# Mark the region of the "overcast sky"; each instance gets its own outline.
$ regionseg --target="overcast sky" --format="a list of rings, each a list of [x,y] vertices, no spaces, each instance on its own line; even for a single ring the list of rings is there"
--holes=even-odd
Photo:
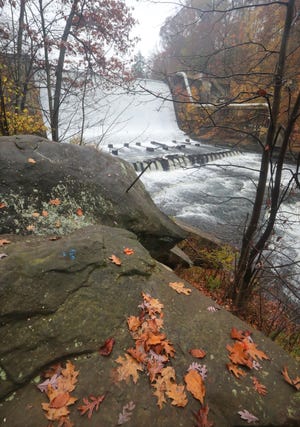
[[[139,22],[131,34],[142,39],[136,46],[135,51],[140,51],[146,57],[150,56],[159,46],[159,31],[164,22],[167,17],[174,14],[177,7],[170,3],[157,0],[154,2],[147,0],[124,0],[129,7],[134,7],[132,14],[135,19]]]

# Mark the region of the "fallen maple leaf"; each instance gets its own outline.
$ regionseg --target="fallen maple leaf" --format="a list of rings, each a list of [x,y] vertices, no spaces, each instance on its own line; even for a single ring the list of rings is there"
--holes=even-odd
[[[173,289],[178,293],[180,294],[182,293],[186,295],[188,295],[192,292],[190,288],[186,288],[184,284],[185,283],[179,282],[171,282],[170,281],[169,286]]]
[[[37,161],[32,158],[28,158],[28,161],[27,159],[28,163],[35,164],[36,162]]]
[[[110,261],[116,265],[119,266],[123,263],[122,262],[116,255],[112,254],[109,258]]]
[[[131,420],[132,412],[135,408],[135,405],[133,401],[130,401],[129,403],[123,406],[122,411],[119,415],[118,420],[118,424],[116,425],[121,425]]]
[[[34,231],[35,230],[35,226],[33,225],[28,225],[26,228],[27,231]]]
[[[81,415],[85,415],[87,412],[88,419],[91,419],[94,409],[96,412],[99,408],[99,405],[102,403],[105,398],[105,395],[103,395],[96,397],[90,394],[89,398],[83,398],[84,405],[79,406],[77,409],[80,411]]]
[[[204,358],[206,356],[206,352],[204,350],[200,349],[193,349],[189,350],[189,352],[193,357],[198,358]]]
[[[290,378],[286,365],[281,372],[286,382],[295,388],[295,389],[299,391],[300,389],[300,377],[296,377],[295,379]]]
[[[213,427],[214,423],[208,420],[208,415],[209,409],[208,405],[205,405],[201,408],[200,408],[198,412],[193,411],[193,414],[197,423],[195,426],[196,427]]]
[[[57,206],[61,204],[61,203],[60,199],[56,198],[55,199],[51,199],[49,202],[50,205]]]
[[[268,391],[267,390],[266,386],[260,383],[256,377],[251,377],[251,378],[253,382],[254,387],[257,392],[262,395],[266,395]]]
[[[76,213],[77,216],[83,216],[83,210],[81,208],[77,208]]]
[[[46,210],[42,210],[41,216],[42,215],[44,217],[48,217],[48,212]]]
[[[206,393],[204,382],[199,372],[195,370],[190,370],[185,376],[184,378],[187,385],[187,390],[191,392],[191,393],[196,399],[200,401],[203,406],[204,403],[205,392]]]
[[[246,372],[239,368],[237,365],[230,363],[231,364],[226,364],[228,370],[234,374],[237,378],[240,378],[240,376],[245,376],[246,374]]]
[[[1,202],[0,205],[0,209],[6,208],[8,206],[3,202]]]
[[[9,244],[12,242],[6,239],[0,239],[0,246],[5,246],[3,245]]]
[[[238,413],[243,420],[246,420],[248,423],[252,423],[258,421],[260,420],[248,411],[245,409],[243,410],[238,412]]]
[[[113,347],[115,343],[115,342],[114,338],[108,338],[104,343],[99,349],[98,351],[100,355],[104,356],[108,356],[111,354]]]
[[[123,254],[130,255],[134,254],[134,250],[130,248],[126,247],[127,248],[124,248],[123,252],[125,253]]]
[[[250,368],[251,370],[252,366],[252,362],[247,352],[246,351],[246,347],[243,342],[239,341],[236,341],[233,346],[227,345],[226,347],[227,349],[230,353],[229,357],[232,362],[232,363],[237,364],[244,365]]]
[[[37,212],[33,212],[32,215],[32,217],[37,218],[41,215]]]

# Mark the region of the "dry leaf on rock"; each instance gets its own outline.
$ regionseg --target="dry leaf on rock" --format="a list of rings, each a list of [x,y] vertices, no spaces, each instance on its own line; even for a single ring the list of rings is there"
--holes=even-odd
[[[143,371],[143,366],[139,363],[132,357],[128,354],[125,354],[125,357],[119,356],[116,360],[116,362],[122,365],[117,368],[117,381],[123,381],[121,380],[129,381],[130,377],[132,377],[134,383],[137,383],[138,377],[139,376],[138,371]]]
[[[116,425],[121,425],[131,420],[132,412],[135,408],[135,405],[133,401],[132,401],[128,403],[128,404],[123,406],[122,411],[119,415],[118,420],[118,424]]]
[[[112,254],[109,258],[110,261],[116,265],[119,266],[123,263],[122,262],[116,255]]]
[[[205,392],[206,393],[204,382],[199,372],[195,370],[190,370],[184,377],[187,387],[186,387],[188,391],[190,391],[192,395],[202,403],[202,406],[204,403]]]
[[[135,316],[131,316],[127,318],[127,322],[129,330],[133,332],[137,331],[140,326],[142,325],[142,321],[139,317]]]
[[[55,199],[51,199],[49,202],[50,205],[57,206],[61,204],[61,203],[60,199],[56,198]]]
[[[257,392],[262,395],[266,395],[268,392],[266,386],[260,383],[256,377],[251,377],[251,378],[253,382],[254,387]]]
[[[27,162],[31,164],[35,164],[36,162],[37,161],[32,158],[28,158],[27,161]]]
[[[286,365],[281,372],[286,382],[292,386],[298,391],[300,390],[300,377],[296,377],[295,379],[290,378]]]
[[[77,216],[83,216],[83,210],[81,208],[77,208],[76,213]]]
[[[89,398],[83,398],[83,402],[85,403],[77,408],[81,415],[83,415],[87,414],[89,420],[92,416],[95,409],[96,412],[99,408],[99,405],[102,403],[105,398],[105,395],[103,395],[96,397],[90,394]]]
[[[245,409],[243,410],[238,412],[238,413],[242,419],[247,421],[249,423],[253,423],[258,421],[260,420],[248,411]]]
[[[208,405],[205,405],[201,408],[200,408],[198,412],[193,412],[195,419],[195,421],[198,423],[194,426],[197,427],[213,427],[214,423],[208,420],[208,415],[209,409]]]
[[[12,242],[6,239],[0,239],[0,246],[5,246],[3,245],[9,244]]]
[[[238,378],[240,378],[240,376],[246,376],[246,372],[241,369],[235,364],[230,363],[226,365],[228,370],[233,373],[234,376]]]
[[[124,248],[123,252],[125,253],[123,254],[130,255],[134,254],[134,250],[130,248],[126,247],[127,248]]]
[[[188,401],[185,391],[185,389],[184,385],[179,385],[175,383],[171,383],[167,388],[166,393],[168,397],[172,400],[171,404],[175,406],[181,407],[185,407],[187,405]]]
[[[113,347],[115,343],[115,342],[114,338],[110,337],[112,338],[108,338],[104,343],[99,349],[98,351],[100,355],[104,356],[108,356],[111,354]]]
[[[186,295],[188,295],[193,291],[189,288],[186,288],[184,284],[185,283],[179,282],[171,282],[170,281],[169,286],[173,289],[178,293],[180,294],[182,293]]]
[[[189,350],[189,352],[193,357],[198,358],[204,358],[206,356],[206,352],[204,350],[200,349],[193,349]]]

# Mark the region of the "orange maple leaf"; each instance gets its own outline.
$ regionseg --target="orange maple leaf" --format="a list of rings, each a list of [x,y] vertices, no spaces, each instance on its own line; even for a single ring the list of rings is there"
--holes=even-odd
[[[41,215],[37,212],[33,212],[32,215],[32,217],[37,218]]]
[[[40,214],[44,217],[48,217],[48,212],[46,210],[42,210],[42,214]]]
[[[7,206],[4,202],[0,202],[0,209],[3,209],[7,207]]]
[[[147,311],[150,317],[153,315],[155,315],[157,313],[161,313],[161,312],[164,307],[164,306],[158,299],[152,298],[149,294],[143,293],[142,294],[144,301],[147,305]]]
[[[26,228],[27,231],[34,231],[35,230],[35,226],[33,225],[28,225]]]
[[[36,162],[37,161],[32,158],[29,158],[27,159],[28,163],[35,164]]]
[[[5,246],[3,245],[9,244],[12,242],[6,239],[0,239],[0,246]]]
[[[122,262],[116,255],[112,254],[109,258],[110,261],[111,259],[111,262],[118,266],[121,266]]]
[[[255,376],[251,377],[251,378],[253,382],[254,387],[257,392],[262,395],[266,395],[268,391],[267,390],[266,386],[265,386],[259,382],[257,378]]]
[[[206,352],[204,350],[200,349],[193,349],[189,350],[189,352],[193,357],[200,358],[204,358],[206,356]]]
[[[248,331],[241,331],[233,327],[231,331],[231,337],[232,339],[236,339],[240,341],[242,341],[247,337],[251,335],[252,334]]]
[[[240,376],[245,376],[246,374],[246,372],[245,372],[236,365],[231,363],[227,364],[226,365],[229,371],[233,373],[237,378],[240,378]]]
[[[123,254],[130,255],[134,254],[134,250],[130,248],[126,247],[127,248],[124,248],[123,252],[125,253]]]
[[[173,289],[178,293],[180,294],[182,293],[186,295],[188,295],[193,291],[189,288],[186,288],[184,284],[185,283],[179,282],[171,282],[170,281],[169,286]]]
[[[193,369],[186,374],[184,378],[187,386],[187,390],[191,392],[191,393],[196,399],[200,401],[203,406],[204,402],[204,399],[206,391],[203,379],[199,372]]]

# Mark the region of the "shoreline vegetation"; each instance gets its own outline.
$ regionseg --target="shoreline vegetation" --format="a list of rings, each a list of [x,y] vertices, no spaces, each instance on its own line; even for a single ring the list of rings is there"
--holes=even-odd
[[[183,262],[178,262],[173,269],[178,276],[188,282],[205,295],[213,299],[216,303],[263,333],[287,351],[297,360],[300,361],[300,322],[297,306],[280,292],[279,287],[274,285],[268,286],[272,279],[271,275],[267,277],[263,276],[257,280],[257,286],[252,298],[246,310],[241,313],[237,311],[228,295],[228,291],[233,280],[237,254],[237,250],[213,236],[202,231],[198,228],[176,220],[176,223],[190,233],[178,246],[193,262],[193,266],[188,266]]]

